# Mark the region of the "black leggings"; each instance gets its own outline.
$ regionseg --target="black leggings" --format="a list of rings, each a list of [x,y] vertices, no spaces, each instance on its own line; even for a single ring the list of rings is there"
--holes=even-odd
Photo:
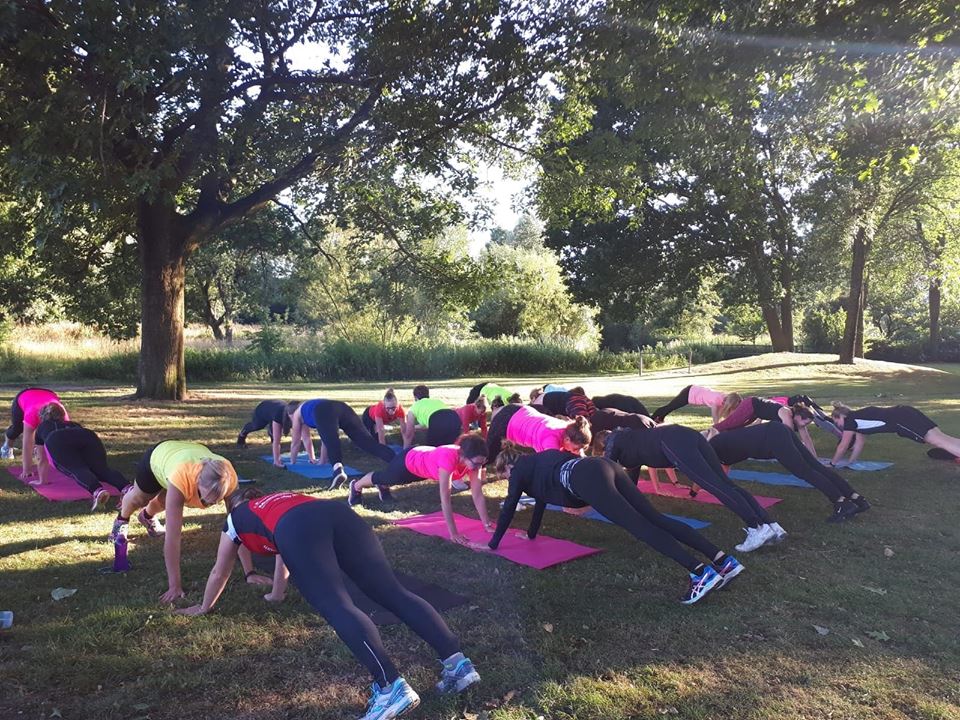
[[[645,405],[638,398],[621,394],[610,394],[602,396],[595,396],[591,399],[597,409],[603,409],[610,408],[624,412],[649,416],[649,412]]]
[[[417,482],[424,479],[417,476],[410,472],[406,467],[405,458],[408,453],[412,448],[407,448],[398,453],[388,464],[386,468],[376,471],[372,475],[372,481],[375,486],[392,486]]]
[[[661,440],[661,449],[672,465],[685,474],[689,479],[715,496],[729,509],[736,513],[750,528],[773,522],[773,520],[750,493],[733,483],[726,475],[716,453],[702,435],[694,430],[680,426],[668,426],[685,432],[665,432]]]
[[[160,443],[154,443],[141,457],[137,464],[135,472],[135,484],[141,491],[150,496],[155,496],[165,489],[159,482],[152,471],[150,463],[152,453]]]
[[[343,578],[344,573],[370,598],[394,614],[432,647],[441,660],[459,652],[459,642],[433,607],[420,597],[403,587],[396,578],[376,535],[364,521],[345,505],[330,500],[300,504],[286,512],[277,523],[274,534],[278,549],[293,581],[306,601],[329,623],[359,661],[364,665],[383,689],[400,675],[386,652],[375,624],[366,614],[357,608],[347,591]]]
[[[483,387],[490,383],[488,382],[483,382],[478,384],[471,388],[468,394],[466,402],[467,405],[472,404],[478,399],[480,394]]]
[[[122,473],[109,467],[107,463],[107,456],[103,443],[93,431],[80,427],[67,427],[51,433],[45,440],[45,447],[58,470],[72,479],[92,494],[104,483],[121,491],[128,483]]]
[[[680,391],[676,397],[668,403],[655,410],[652,416],[660,419],[664,418],[672,412],[689,404],[689,393],[691,386],[688,385]]]
[[[434,411],[428,419],[426,444],[435,447],[455,443],[462,433],[462,424],[459,416],[454,409],[445,408]]]
[[[718,434],[711,442],[722,463],[730,465],[750,458],[759,459],[775,459],[791,473],[812,485],[833,502],[837,502],[840,497],[848,497],[857,492],[844,478],[831,468],[823,466],[808,450],[793,431],[779,423],[770,422]]]
[[[250,433],[266,428],[269,437],[272,441],[272,424],[275,419],[275,413],[276,407],[274,402],[268,401],[263,401],[255,407],[251,421],[245,424],[239,435],[243,439]]]
[[[327,450],[329,462],[333,464],[342,463],[342,447],[338,429],[342,429],[358,448],[387,462],[396,455],[390,447],[381,444],[370,435],[353,409],[344,402],[321,399],[316,402],[313,409],[314,426]]]
[[[592,457],[582,459],[575,464],[569,478],[569,487],[574,494],[608,519],[631,533],[634,537],[693,572],[700,564],[680,543],[697,550],[712,561],[720,554],[721,550],[694,529],[683,523],[661,514],[637,488],[620,466],[604,458]]]
[[[488,453],[487,460],[487,464],[493,463],[500,452],[502,448],[502,442],[506,437],[508,424],[510,420],[522,406],[518,404],[508,404],[499,410],[490,422],[487,437]]]
[[[366,407],[360,417],[363,425],[365,427],[372,437],[378,437],[375,421],[370,416],[370,408]]]

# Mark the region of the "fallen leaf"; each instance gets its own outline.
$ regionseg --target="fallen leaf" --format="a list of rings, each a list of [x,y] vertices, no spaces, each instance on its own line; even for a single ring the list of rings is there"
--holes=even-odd
[[[886,642],[891,640],[891,638],[885,631],[881,630],[882,631],[867,631],[865,634],[870,637],[882,642]]]
[[[870,592],[880,595],[885,595],[889,592],[886,589],[868,586],[860,586],[864,589]]]
[[[59,601],[73,595],[77,592],[77,589],[70,589],[61,587],[57,587],[51,591],[51,596],[55,601]]]
[[[544,623],[542,626],[545,631],[549,633],[553,633],[554,627],[551,623]]]
[[[893,550],[889,547],[885,547],[884,549],[884,553],[885,557],[889,558],[894,556],[895,554]]]
[[[813,627],[818,634],[824,636],[829,634],[830,632],[829,628],[823,627],[824,626],[813,625]]]
[[[516,690],[509,690],[503,697],[501,702],[505,704],[511,701],[516,694]]]
[[[58,708],[54,708],[51,713],[49,717],[56,718],[62,718],[62,716],[61,712]]]
[[[865,647],[864,646],[863,642],[857,638],[852,638],[852,643],[856,646],[861,648]]]

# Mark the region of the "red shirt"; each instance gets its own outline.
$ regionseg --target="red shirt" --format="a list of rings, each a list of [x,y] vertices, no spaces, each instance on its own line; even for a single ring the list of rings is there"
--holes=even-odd
[[[253,553],[278,555],[274,534],[275,527],[282,516],[291,509],[305,503],[318,501],[318,499],[300,494],[288,492],[280,492],[256,498],[237,507],[228,516],[223,530],[238,544],[243,544]]]
[[[486,412],[478,409],[475,404],[471,403],[454,409],[460,418],[463,432],[468,432],[473,422],[478,422],[481,433],[483,437],[487,437],[487,431]]]
[[[405,413],[403,407],[397,403],[392,412],[388,412],[381,400],[376,404],[369,407],[368,412],[369,417],[373,420],[380,419],[385,424],[390,424],[396,421],[404,419]]]

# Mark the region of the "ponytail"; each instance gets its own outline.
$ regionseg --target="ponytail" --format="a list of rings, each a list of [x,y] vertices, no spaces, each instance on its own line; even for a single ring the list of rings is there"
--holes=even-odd
[[[533,449],[520,445],[508,440],[502,442],[501,451],[497,456],[495,460],[495,470],[499,476],[505,476],[507,466],[511,466],[516,464],[517,460],[526,455],[533,454]]]
[[[385,392],[383,399],[386,400],[397,400],[395,392],[393,388],[388,388]]]
[[[835,416],[845,417],[852,412],[851,408],[839,401],[835,401],[832,403],[833,407],[832,415]]]
[[[581,415],[571,422],[564,431],[564,436],[570,443],[581,447],[585,447],[590,445],[592,437],[590,423],[587,417]]]
[[[719,416],[721,419],[725,418],[737,408],[743,400],[738,393],[734,392],[726,395],[719,409]]]
[[[223,499],[228,513],[232,511],[241,504],[250,500],[261,497],[265,494],[256,487],[244,487],[236,490]]]
[[[66,415],[65,407],[58,402],[50,402],[41,407],[39,414],[40,421],[54,420],[52,421],[61,421],[65,419]]]
[[[801,419],[812,421],[814,420],[814,415],[810,408],[805,403],[799,402],[789,407],[794,415],[794,420]]]
[[[590,445],[588,454],[594,456],[603,456],[606,448],[607,441],[611,433],[611,430],[601,430],[594,434]]]

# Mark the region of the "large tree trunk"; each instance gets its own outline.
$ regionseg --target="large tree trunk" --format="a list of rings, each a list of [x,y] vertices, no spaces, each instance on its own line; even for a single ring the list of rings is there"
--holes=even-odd
[[[784,340],[788,351],[792,351],[795,349],[794,342],[793,312],[792,299],[792,292],[789,286],[784,286],[784,295],[780,303],[780,318]]]
[[[788,352],[792,350],[792,344],[785,333],[781,324],[780,315],[777,308],[773,304],[765,303],[761,303],[761,310],[762,316],[766,324],[772,347],[774,352]]]
[[[203,298],[203,303],[202,310],[204,321],[210,329],[215,339],[219,341],[224,339],[224,333],[222,329],[222,320],[217,318],[213,310],[212,301],[210,295],[210,286],[209,281],[204,281],[201,286],[201,290]],[[232,331],[228,328],[228,332],[232,335]]]
[[[185,272],[187,253],[175,211],[171,207],[141,203],[138,213],[139,240],[142,280],[141,303],[141,346],[139,362],[137,397],[180,400],[186,396],[186,382],[184,358],[184,310]]]
[[[869,301],[869,276],[867,272],[865,275],[858,318],[857,339],[855,350],[855,357],[864,358],[865,356],[864,345],[865,329],[865,309]]]
[[[931,359],[938,359],[941,341],[940,317],[942,298],[942,260],[946,245],[946,235],[941,232],[933,246],[933,261],[931,265],[932,275],[929,284],[928,293],[929,315],[929,336],[928,340],[929,346],[928,352]]]
[[[861,323],[865,297],[865,269],[870,246],[871,232],[865,221],[861,221],[854,237],[852,252],[852,261],[849,292],[847,301],[845,326],[843,338],[841,342],[839,363],[852,365],[858,345],[862,348],[862,339],[858,337],[862,332],[862,327]]]

